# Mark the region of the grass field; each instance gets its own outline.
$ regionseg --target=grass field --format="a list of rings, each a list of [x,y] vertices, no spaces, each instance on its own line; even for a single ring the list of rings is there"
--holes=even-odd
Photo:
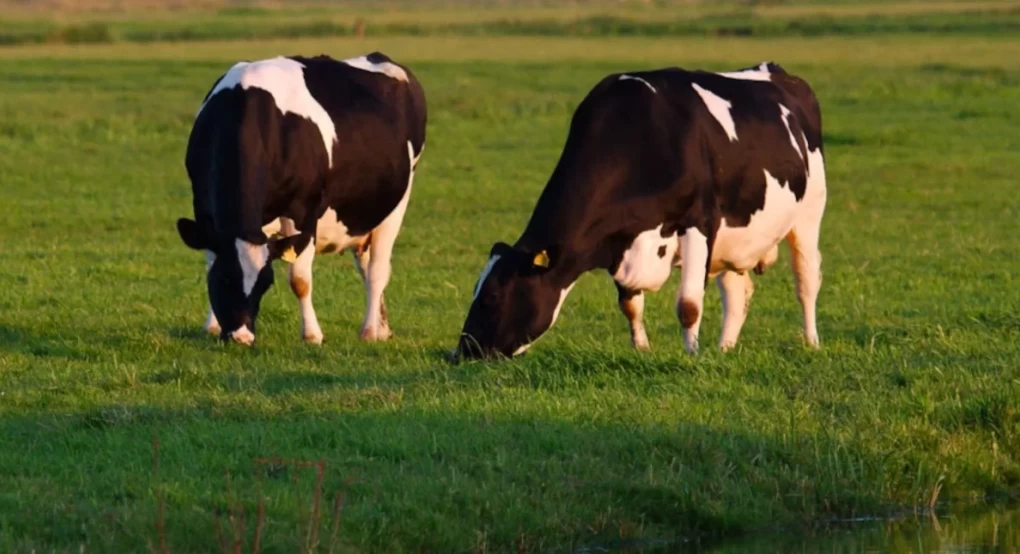
[[[0,49],[0,183],[5,222],[0,232],[0,552],[140,552],[159,544],[156,522],[162,497],[170,552],[216,552],[218,518],[225,527],[234,501],[244,506],[248,541],[253,537],[260,496],[265,510],[263,552],[328,551],[335,494],[343,493],[337,540],[341,552],[542,552],[627,538],[724,537],[782,525],[809,525],[840,517],[925,507],[932,501],[980,502],[1020,492],[1020,260],[1017,253],[1020,212],[1020,40],[1008,37],[882,34],[874,37],[676,38],[369,37],[247,42],[21,46]],[[674,285],[650,297],[646,315],[653,353],[633,353],[611,282],[601,273],[584,276],[566,303],[557,326],[525,357],[506,363],[448,365],[443,356],[455,343],[476,277],[494,240],[515,240],[559,154],[573,108],[596,81],[610,71],[673,65],[719,69],[745,66],[770,58],[812,82],[823,106],[830,191],[822,238],[824,282],[819,307],[822,351],[803,349],[786,248],[774,270],[756,279],[757,291],[738,351],[685,356],[672,305]],[[327,343],[317,348],[300,342],[297,304],[285,286],[277,285],[264,301],[257,349],[223,346],[200,331],[205,311],[202,257],[180,244],[173,221],[191,211],[183,158],[192,116],[211,83],[235,60],[285,53],[355,55],[377,48],[412,66],[425,87],[430,109],[428,138],[386,296],[396,337],[383,345],[357,341],[364,296],[350,256],[317,260],[315,300]],[[324,462],[320,549],[306,547],[315,476],[268,457]],[[719,299],[714,287],[708,294],[703,345],[719,336]],[[160,443],[158,476],[153,471],[152,439]]]

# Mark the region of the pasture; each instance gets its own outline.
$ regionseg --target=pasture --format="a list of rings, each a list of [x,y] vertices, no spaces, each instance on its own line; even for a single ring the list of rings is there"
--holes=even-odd
[[[810,526],[836,518],[999,499],[1020,491],[1020,287],[1017,239],[1020,228],[1020,40],[1005,35],[890,33],[859,36],[689,37],[373,36],[74,46],[46,44],[0,47],[0,240],[0,552],[140,552],[159,545],[161,511],[169,552],[217,552],[218,521],[228,537],[234,505],[243,505],[247,542],[260,527],[264,552],[378,552],[537,552],[637,538],[724,537],[787,525]],[[444,357],[455,344],[476,280],[493,242],[516,240],[561,150],[573,108],[607,72],[669,66],[729,70],[770,59],[810,81],[822,104],[830,191],[821,240],[824,279],[819,304],[820,352],[803,348],[788,254],[760,278],[738,349],[724,355],[713,350],[720,324],[718,290],[709,287],[700,356],[686,356],[672,304],[678,277],[648,300],[645,317],[653,352],[635,353],[609,277],[590,273],[573,290],[555,327],[524,357],[509,362],[450,365]],[[429,99],[428,136],[386,294],[393,340],[369,345],[356,340],[365,297],[350,254],[316,259],[314,300],[326,339],[321,348],[301,343],[297,305],[278,263],[276,285],[264,300],[256,349],[220,344],[201,330],[207,307],[202,256],[181,244],[173,223],[192,211],[183,158],[191,121],[206,90],[233,61],[285,54],[358,55],[378,49],[414,69]],[[316,475],[285,460],[323,461],[320,525],[312,538]],[[158,472],[153,463],[153,440],[160,442]]]

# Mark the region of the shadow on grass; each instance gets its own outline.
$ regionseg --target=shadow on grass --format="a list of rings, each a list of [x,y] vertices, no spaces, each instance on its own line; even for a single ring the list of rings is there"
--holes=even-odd
[[[39,358],[59,358],[77,361],[86,361],[105,350],[115,350],[125,348],[128,343],[128,339],[124,337],[107,335],[101,336],[90,335],[87,341],[77,337],[53,333],[40,332],[36,330],[6,325],[0,325],[0,350],[22,354]]]
[[[261,545],[265,552],[292,552],[303,545],[310,485],[291,472],[257,463],[256,459],[271,457],[325,462],[322,491],[329,497],[346,490],[341,535],[350,552],[568,552],[581,545],[628,544],[633,553],[647,539],[672,541],[688,537],[723,538],[767,525],[860,513],[881,506],[882,481],[889,463],[903,463],[819,437],[777,440],[695,424],[653,425],[596,423],[579,413],[577,421],[556,421],[533,417],[497,418],[484,413],[452,413],[424,409],[279,417],[242,411],[194,410],[170,411],[149,407],[126,407],[81,413],[12,417],[0,420],[0,435],[5,437],[0,469],[6,484],[0,494],[0,533],[16,545],[61,550],[86,545],[89,552],[141,552],[152,542],[156,507],[149,440],[157,436],[161,444],[160,486],[166,495],[166,527],[171,553],[216,551],[216,516],[230,514],[231,501],[224,489],[225,472],[249,515],[263,497],[268,525]],[[837,469],[824,462],[839,457]]]

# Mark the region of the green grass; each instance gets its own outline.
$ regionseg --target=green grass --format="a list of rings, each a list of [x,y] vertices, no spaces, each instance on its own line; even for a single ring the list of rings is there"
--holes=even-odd
[[[728,536],[763,528],[926,505],[939,481],[942,501],[977,501],[1020,491],[1020,301],[1017,260],[1020,93],[1020,40],[916,37],[744,39],[418,38],[170,45],[44,46],[0,49],[0,183],[5,214],[0,252],[0,552],[140,552],[156,542],[157,491],[165,495],[167,537],[174,553],[213,551],[216,517],[228,508],[225,474],[247,511],[249,536],[259,492],[267,498],[264,552],[294,552],[302,543],[301,520],[312,487],[310,473],[256,464],[260,456],[326,461],[324,502],[346,490],[340,533],[343,552],[535,552],[634,537]],[[442,357],[455,343],[477,274],[493,241],[516,239],[560,152],[572,109],[606,72],[669,65],[723,69],[748,65],[772,58],[813,83],[824,109],[830,191],[822,238],[824,280],[819,307],[822,351],[807,351],[799,340],[800,317],[784,248],[777,267],[756,280],[757,290],[738,351],[686,356],[671,305],[675,283],[649,298],[646,316],[654,353],[635,354],[606,275],[586,275],[566,302],[558,324],[526,357],[507,363],[448,365]],[[400,240],[387,300],[396,337],[383,345],[357,341],[364,295],[349,256],[317,260],[315,300],[327,343],[317,348],[300,343],[297,304],[284,285],[265,298],[256,350],[220,345],[199,330],[205,311],[202,257],[180,244],[173,222],[191,209],[183,158],[193,113],[207,89],[232,60],[279,53],[354,55],[378,48],[411,65],[425,86],[430,106],[429,138]],[[712,287],[701,341],[710,346],[719,336],[719,300]],[[159,478],[152,477],[151,439],[161,441]]]

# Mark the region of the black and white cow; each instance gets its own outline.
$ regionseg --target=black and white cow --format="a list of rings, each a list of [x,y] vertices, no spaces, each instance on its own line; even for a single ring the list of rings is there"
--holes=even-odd
[[[778,243],[785,238],[790,248],[807,343],[818,346],[815,307],[821,281],[819,235],[826,199],[820,108],[809,84],[770,62],[756,67],[728,73],[668,69],[608,75],[589,92],[574,113],[564,149],[523,233],[513,246],[496,242],[475,287],[474,295],[454,357],[513,356],[522,353],[552,326],[571,288],[584,272],[604,268],[616,281],[619,307],[629,320],[635,348],[649,348],[643,324],[644,291],[656,291],[666,282],[674,265],[682,268],[676,307],[688,352],[696,352],[707,279],[715,277],[722,296],[724,312],[720,348],[734,347],[746,317],[752,286],[747,270],[761,270],[776,260]]]
[[[183,218],[176,223],[184,244],[207,253],[207,284],[211,307],[205,328],[224,339],[252,345],[261,298],[273,282],[272,260],[281,258],[290,263],[288,281],[300,304],[303,339],[319,344],[323,337],[312,303],[312,264],[315,254],[352,249],[367,292],[366,312],[361,331],[362,340],[385,340],[391,335],[382,295],[391,275],[391,255],[409,200],[416,164],[424,146],[427,114],[423,90],[411,71],[380,53],[340,61],[327,57],[282,57],[235,64],[213,85],[198,111],[188,144],[186,167],[192,184],[194,220]]]

